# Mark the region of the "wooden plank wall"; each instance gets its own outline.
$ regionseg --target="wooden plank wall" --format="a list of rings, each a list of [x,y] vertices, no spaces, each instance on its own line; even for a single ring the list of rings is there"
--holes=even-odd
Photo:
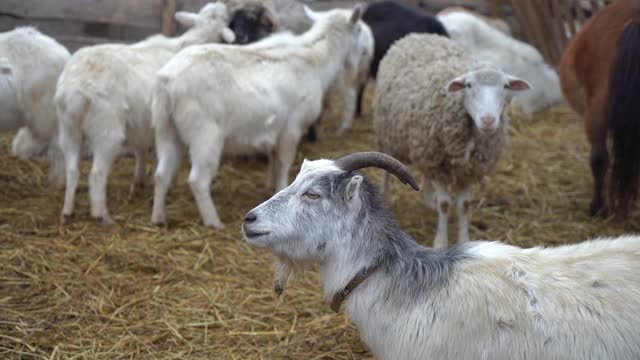
[[[568,41],[579,29],[580,25],[589,19],[584,6],[589,6],[592,15],[606,4],[614,0],[526,0],[509,0],[514,15],[524,33],[524,39],[538,49],[547,61],[553,64],[557,64]]]
[[[72,51],[84,46],[108,42],[135,42],[154,34],[162,32],[169,35],[176,32],[176,25],[172,15],[178,10],[198,11],[209,0],[45,0],[0,0],[0,32],[8,31],[18,26],[34,26],[44,33],[53,37],[65,45]]]

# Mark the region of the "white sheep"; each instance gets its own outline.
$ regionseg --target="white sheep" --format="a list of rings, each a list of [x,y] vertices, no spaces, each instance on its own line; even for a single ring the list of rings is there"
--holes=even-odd
[[[30,27],[22,27],[0,34],[0,133],[21,128],[12,143],[12,153],[16,156],[25,159],[38,155],[47,150],[50,163],[50,181],[56,185],[62,185],[64,178],[64,163],[57,139],[57,123],[53,101],[57,80],[70,55],[66,48],[51,38]]]
[[[452,203],[452,194],[457,196],[456,202],[458,218],[458,242],[469,241],[469,210],[471,194],[471,185],[478,182],[495,167],[504,150],[506,140],[508,119],[504,110],[514,92],[530,88],[526,82],[497,70],[483,67],[471,60],[470,55],[459,45],[447,38],[429,34],[412,34],[395,43],[382,61],[378,74],[374,103],[374,121],[377,140],[380,149],[384,152],[416,165],[424,175],[425,200],[428,206],[434,206],[430,187],[435,188],[435,200],[439,216],[437,233],[433,247],[445,247],[448,242],[447,224]]]
[[[339,127],[337,129],[337,135],[341,135],[351,128],[355,117],[359,114],[357,109],[361,101],[361,97],[369,77],[370,66],[373,58],[374,50],[374,39],[370,28],[361,19],[359,22],[360,31],[356,46],[352,49],[345,62],[343,70],[328,90],[324,97],[323,110],[329,109],[333,106],[332,101],[338,98],[343,99],[343,109]]]
[[[156,72],[175,54],[182,49],[191,45],[224,40],[231,43],[234,39],[234,33],[226,27],[228,16],[225,4],[206,4],[199,13],[177,12],[174,19],[190,29],[178,38],[168,38],[158,35],[131,45],[107,44],[83,48],[76,52],[68,63],[59,79],[55,100],[60,123],[60,140],[65,156],[67,177],[64,205],[62,212],[63,220],[73,215],[75,194],[78,183],[81,146],[85,137],[93,154],[93,162],[89,180],[91,215],[106,224],[114,223],[106,206],[107,177],[114,161],[126,146],[134,152],[136,159],[135,176],[130,192],[131,196],[136,185],[143,182],[146,154],[153,143],[153,131],[151,127],[150,94]]]
[[[217,172],[222,154],[241,154],[264,153],[270,154],[270,181],[278,191],[287,185],[289,169],[295,158],[297,147],[303,132],[317,117],[321,110],[322,96],[342,68],[346,58],[357,39],[360,7],[353,11],[338,9],[317,15],[308,9],[315,22],[311,29],[301,36],[277,35],[247,46],[204,45],[189,48],[174,57],[159,73],[152,101],[153,122],[156,132],[156,146],[158,161],[155,177],[155,188],[152,223],[165,223],[165,201],[167,192],[186,148],[191,158],[191,171],[188,179],[204,225],[217,228],[223,227],[210,194],[210,182]],[[283,36],[288,36],[290,41],[283,41]]]
[[[445,27],[451,38],[471,53],[474,59],[489,63],[505,72],[521,78],[529,82],[532,86],[532,90],[515,96],[512,103],[529,117],[535,112],[551,106],[563,100],[557,72],[545,62],[541,54],[532,46],[508,36],[493,28],[477,17],[463,12],[454,12],[436,16]]]
[[[384,168],[416,188],[415,182],[401,164],[380,154],[356,153],[334,160],[305,161],[292,184],[246,214],[242,228],[245,239],[252,246],[268,249],[286,263],[279,265],[274,287],[278,295],[284,291],[290,266],[318,263],[323,280],[324,298],[335,312],[344,311],[358,329],[363,340],[379,360],[468,359],[640,359],[640,236],[596,240],[553,248],[538,247],[525,249],[496,242],[472,242],[443,249],[432,249],[419,245],[401,229],[376,189],[356,170],[371,166]]]

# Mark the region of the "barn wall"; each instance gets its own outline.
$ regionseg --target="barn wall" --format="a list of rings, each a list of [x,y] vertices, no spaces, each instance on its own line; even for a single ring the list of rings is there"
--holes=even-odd
[[[8,31],[18,26],[34,26],[44,33],[56,39],[67,47],[72,52],[84,46],[108,42],[119,42],[128,43],[138,41],[157,33],[173,34],[182,30],[173,22],[173,12],[181,10],[196,11],[210,0],[38,0],[0,0],[0,32]],[[419,6],[429,13],[435,13],[451,5],[463,6],[487,14],[491,13],[491,5],[495,2],[503,2],[507,0],[397,0]],[[369,2],[371,1],[335,0],[316,0],[310,3],[313,8],[324,10],[335,7],[349,7],[358,2]]]

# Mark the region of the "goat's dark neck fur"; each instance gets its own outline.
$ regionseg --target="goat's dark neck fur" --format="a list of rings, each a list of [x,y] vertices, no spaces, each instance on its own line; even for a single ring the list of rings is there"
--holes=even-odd
[[[420,297],[425,291],[446,281],[452,266],[466,257],[464,247],[456,246],[441,250],[436,250],[419,245],[406,233],[401,229],[375,188],[365,178],[360,187],[360,198],[362,205],[348,239],[350,249],[346,249],[349,253],[345,259],[327,259],[327,265],[343,269],[348,267],[343,264],[337,265],[341,261],[348,261],[355,264],[349,273],[341,275],[340,284],[333,284],[336,289],[328,289],[329,284],[325,284],[325,296],[331,296],[349,281],[364,267],[379,264],[373,278],[381,276],[391,277],[393,281],[378,282],[386,287],[378,289],[381,297],[386,298],[395,293],[405,293],[404,297],[395,296],[392,298],[404,298],[408,301]],[[334,178],[333,195],[335,201],[344,201],[345,187],[353,173],[345,173]]]

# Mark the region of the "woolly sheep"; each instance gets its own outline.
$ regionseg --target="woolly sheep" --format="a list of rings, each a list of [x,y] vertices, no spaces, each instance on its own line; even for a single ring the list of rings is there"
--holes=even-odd
[[[417,166],[424,173],[425,200],[428,206],[433,206],[434,195],[428,190],[431,184],[435,190],[435,199],[439,216],[437,233],[434,243],[434,247],[444,247],[448,244],[447,225],[453,195],[457,194],[458,234],[459,243],[468,241],[470,186],[479,181],[495,167],[504,150],[508,120],[504,108],[514,92],[530,88],[525,81],[493,69],[487,69],[472,61],[468,53],[450,39],[439,36],[426,34],[412,34],[395,43],[382,61],[378,77],[374,105],[374,121],[378,147],[384,152]]]
[[[388,168],[392,161],[368,154],[352,154],[336,160],[304,161],[299,174],[291,185],[246,214],[242,228],[245,240],[252,246],[268,249],[285,263],[278,264],[274,289],[279,296],[285,289],[287,275],[292,267],[318,262],[323,281],[324,298],[337,313],[342,308],[358,329],[363,340],[379,360],[466,359],[640,359],[640,237],[634,236],[595,240],[553,248],[524,249],[496,242],[472,242],[443,249],[432,249],[421,246],[402,230],[373,186],[354,170],[369,166]]]
[[[134,152],[136,158],[135,177],[129,192],[132,197],[136,185],[143,181],[146,154],[153,142],[153,131],[151,127],[149,96],[156,72],[175,54],[182,49],[194,44],[221,41],[232,42],[235,34],[226,27],[228,15],[224,4],[207,4],[198,13],[176,12],[175,19],[190,29],[180,37],[172,38],[156,35],[133,45],[107,44],[83,48],[76,52],[68,63],[60,77],[55,98],[60,124],[60,141],[65,155],[67,180],[62,216],[64,221],[73,214],[76,188],[78,184],[81,146],[85,137],[93,154],[93,163],[89,179],[91,215],[106,224],[114,223],[106,206],[107,179],[113,162],[126,146]]]
[[[50,163],[50,181],[56,185],[62,185],[64,178],[64,164],[61,151],[57,140],[57,124],[53,99],[57,79],[70,55],[66,48],[51,38],[30,27],[21,27],[8,32],[0,33],[0,133],[21,128],[12,143],[12,154],[26,160],[47,150]]]
[[[515,96],[512,103],[529,117],[535,112],[542,110],[563,100],[558,76],[554,69],[547,64],[539,52],[532,46],[512,38],[486,24],[483,20],[464,12],[455,12],[437,16],[447,30],[450,37],[470,52],[476,60],[486,62],[510,74],[520,77],[532,84],[532,90]]]
[[[295,158],[297,146],[304,130],[316,119],[321,110],[322,96],[342,68],[346,58],[357,39],[360,7],[353,11],[337,9],[321,14],[308,13],[317,18],[312,28],[302,36],[277,35],[247,46],[205,45],[192,47],[178,54],[160,70],[152,98],[153,125],[155,129],[158,163],[155,174],[155,189],[152,222],[158,224],[166,222],[165,203],[167,191],[179,167],[184,151],[188,149],[191,162],[191,171],[188,179],[204,225],[216,228],[223,227],[211,197],[210,184],[218,169],[222,153],[238,155],[260,153],[271,154],[270,159],[268,182],[278,190],[287,186],[289,169]]]

